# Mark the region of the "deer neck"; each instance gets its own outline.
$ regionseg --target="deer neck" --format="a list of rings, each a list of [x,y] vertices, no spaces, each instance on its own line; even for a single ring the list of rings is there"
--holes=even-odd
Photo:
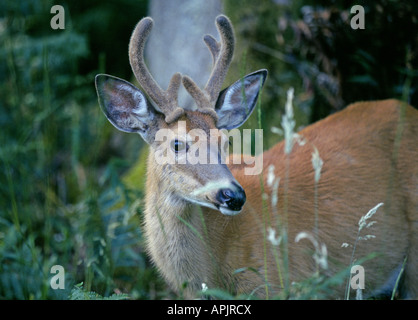
[[[219,265],[220,261],[214,259],[213,248],[219,247],[214,241],[222,242],[222,236],[218,234],[213,238],[213,224],[212,215],[221,216],[220,214],[190,203],[178,196],[173,188],[166,182],[160,166],[156,166],[153,159],[154,155],[151,150],[148,161],[146,192],[145,225],[145,230],[147,241],[147,249],[154,262],[168,281],[176,288],[182,288],[186,284],[185,295],[191,295],[202,288],[202,283],[215,286],[220,269]]]

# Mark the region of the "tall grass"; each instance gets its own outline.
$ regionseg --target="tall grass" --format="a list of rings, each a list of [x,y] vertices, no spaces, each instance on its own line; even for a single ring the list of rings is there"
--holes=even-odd
[[[367,214],[361,217],[358,223],[359,227],[358,228],[357,233],[354,244],[352,245],[353,247],[352,253],[349,266],[350,266],[350,271],[353,264],[357,246],[359,242],[358,241],[371,239],[375,237],[374,235],[369,235],[361,236],[361,231],[365,228],[370,228],[374,223],[375,225],[375,221],[366,222],[377,212],[377,211],[382,205],[383,207],[383,203],[379,203],[378,205],[369,210]],[[348,300],[350,296],[350,287],[351,273],[350,276],[347,278],[346,289],[345,299]],[[360,299],[361,293],[361,289],[357,289],[357,298]],[[345,242],[344,245],[348,245]]]
[[[263,236],[264,268],[264,285],[259,285],[264,287],[266,299],[274,298],[311,299],[325,297],[327,291],[340,284],[346,279],[346,288],[345,299],[350,299],[350,284],[351,276],[350,271],[354,261],[357,247],[360,241],[372,239],[374,235],[361,235],[362,231],[374,225],[374,221],[368,221],[384,203],[379,204],[373,208],[365,215],[361,217],[355,240],[349,265],[343,268],[333,276],[326,276],[319,271],[328,269],[328,255],[326,243],[319,243],[319,218],[318,185],[320,180],[323,163],[317,148],[294,131],[295,124],[292,114],[293,91],[289,89],[286,110],[282,123],[285,140],[285,151],[288,161],[294,142],[302,146],[308,144],[313,149],[312,156],[312,165],[314,172],[313,186],[314,190],[314,200],[312,204],[314,208],[314,216],[313,235],[307,232],[300,232],[293,241],[298,242],[307,238],[314,246],[313,258],[316,266],[315,271],[311,276],[299,282],[290,284],[288,258],[287,215],[286,199],[288,190],[290,163],[285,164],[284,191],[283,199],[284,205],[283,212],[277,212],[278,190],[281,178],[274,175],[275,168],[272,164],[267,170],[267,185],[264,185],[264,173],[260,174],[260,185],[262,197]],[[274,297],[270,295],[269,288],[279,285],[270,282],[268,276],[267,256],[272,253],[276,262],[279,284],[282,289],[283,293]],[[205,294],[220,298],[229,299],[238,298],[223,290],[218,288],[204,289]],[[276,235],[276,230],[271,227],[270,214],[266,200],[271,200],[271,214],[277,215],[279,235]],[[374,257],[374,253],[366,257],[362,257],[356,261],[360,263]],[[357,289],[356,299],[363,299],[361,289]],[[253,298],[255,293],[260,288],[255,288],[253,292],[245,298]],[[272,252],[266,248],[269,241],[273,247]],[[270,188],[270,197],[265,193],[266,188]],[[394,289],[395,293],[400,276]],[[259,123],[261,125],[259,108]],[[240,294],[239,298],[244,297]]]
[[[129,160],[122,160],[118,152],[119,137],[100,112],[93,83],[95,73],[104,72],[105,55],[101,55],[95,71],[82,75],[77,68],[79,61],[89,56],[88,38],[70,28],[60,33],[35,33],[27,29],[39,22],[39,15],[53,3],[48,0],[31,1],[25,2],[9,2],[1,6],[16,15],[8,17],[1,16],[0,30],[0,103],[0,299],[85,299],[107,297],[125,297],[112,294],[121,292],[127,293],[131,299],[173,297],[144,254],[141,222],[143,192],[127,185],[121,178],[140,151],[135,149]],[[278,231],[266,227],[270,225],[268,210],[263,212],[264,233],[265,275],[263,287],[268,298],[272,298],[269,289],[272,285],[267,276],[267,254],[274,254],[280,285],[287,292],[279,298],[306,298],[319,297],[319,292],[334,284],[332,279],[323,278],[319,273],[297,284],[290,284],[287,244],[294,239],[287,239],[286,218],[288,207],[287,192],[284,193],[284,218]],[[288,190],[291,163],[287,156],[285,177],[272,177],[271,182],[265,187],[261,178],[261,188],[270,188],[273,214],[278,200],[276,196],[279,186]],[[312,158],[315,170],[314,193],[315,222],[313,239],[318,239],[318,183],[320,179],[321,163],[317,154]],[[65,290],[53,290],[50,285],[51,267],[58,264],[65,268]],[[224,290],[202,287],[202,295],[223,298],[250,298],[254,296],[235,296]],[[287,115],[287,147],[300,138],[295,135],[293,117]],[[393,156],[396,163],[404,116],[401,111]],[[324,258],[323,245],[317,242],[317,272]],[[412,85],[411,75],[404,86],[405,102]],[[345,268],[335,277],[346,280],[347,272]],[[260,103],[258,109],[258,126],[262,128],[261,119],[262,113]],[[276,249],[269,253],[267,247],[270,242]],[[124,140],[131,139],[125,135]],[[135,181],[137,185],[143,181]]]
[[[129,292],[130,298],[157,298],[166,294],[165,286],[149,263],[143,251],[142,236],[140,225],[143,192],[128,187],[121,178],[129,166],[129,161],[120,159],[112,148],[112,128],[100,113],[94,88],[94,74],[105,70],[95,70],[91,73],[82,75],[77,70],[78,61],[89,54],[86,37],[69,28],[56,33],[48,32],[32,35],[23,28],[37,22],[48,1],[38,1],[32,6],[16,5],[8,9],[16,12],[12,16],[1,18],[0,39],[2,45],[0,49],[0,68],[0,214],[0,299],[68,299],[75,285],[82,282],[85,292],[95,291],[102,296],[110,296],[115,292]],[[65,289],[52,289],[50,283],[52,276],[51,269],[52,265],[63,265],[65,272]]]

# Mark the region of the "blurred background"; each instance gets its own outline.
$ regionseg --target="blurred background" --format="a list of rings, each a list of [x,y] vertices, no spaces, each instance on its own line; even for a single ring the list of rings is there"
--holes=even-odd
[[[207,32],[219,38],[213,22],[217,14],[224,13],[232,20],[236,35],[236,51],[225,86],[252,71],[267,67],[269,75],[262,94],[260,108],[265,150],[282,138],[271,132],[271,127],[279,127],[287,90],[292,86],[295,90],[294,106],[297,126],[301,128],[341,109],[354,101],[393,98],[404,99],[416,107],[418,103],[418,2],[414,0],[403,1],[385,0],[356,1],[226,0],[93,0],[89,1],[73,0],[1,0],[0,5],[0,299],[67,299],[76,297],[74,290],[83,286],[82,292],[94,291],[104,297],[123,292],[133,299],[157,299],[175,297],[150,263],[145,253],[141,228],[145,174],[146,145],[139,136],[120,133],[110,125],[99,109],[94,86],[94,76],[98,73],[107,73],[135,83],[128,60],[128,41],[135,25],[143,17],[149,15],[155,19],[155,24],[146,48],[146,60],[155,78],[165,89],[172,74],[177,71],[190,75],[198,84],[203,85],[210,73],[211,57],[201,38]],[[358,3],[365,8],[365,29],[352,30],[350,8]],[[53,30],[50,25],[52,5],[62,5],[65,10],[65,29]],[[65,270],[65,289],[53,290],[50,285],[52,265],[62,265]],[[245,128],[259,128],[256,111],[245,124]],[[182,95],[181,102],[185,107],[190,104],[187,95]]]

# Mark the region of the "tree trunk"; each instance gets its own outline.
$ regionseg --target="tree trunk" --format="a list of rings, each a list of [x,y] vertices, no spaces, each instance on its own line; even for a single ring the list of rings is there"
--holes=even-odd
[[[221,0],[169,0],[150,0],[149,14],[154,20],[154,26],[146,46],[146,55],[147,63],[151,73],[164,91],[167,87],[172,75],[176,72],[190,76],[201,88],[205,85],[211,71],[212,63],[212,58],[210,53],[203,41],[204,34],[210,34],[219,40],[219,36],[215,26],[215,17],[222,12],[222,7]],[[181,85],[179,96],[179,106],[189,108],[193,107],[193,100]]]

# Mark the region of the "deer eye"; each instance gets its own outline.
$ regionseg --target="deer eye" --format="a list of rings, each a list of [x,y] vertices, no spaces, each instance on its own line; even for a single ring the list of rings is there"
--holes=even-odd
[[[177,153],[182,151],[186,149],[187,152],[187,146],[185,142],[180,140],[179,140],[176,139],[171,141],[171,146],[172,150],[176,152]]]

